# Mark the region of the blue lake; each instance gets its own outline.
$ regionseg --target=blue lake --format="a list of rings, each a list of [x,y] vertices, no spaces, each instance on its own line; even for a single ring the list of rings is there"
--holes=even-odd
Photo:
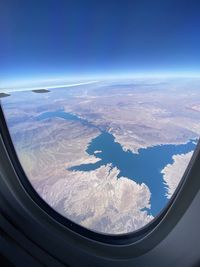
[[[66,120],[77,121],[87,126],[91,126],[91,125],[88,121],[77,116],[73,114],[65,112],[66,111],[60,110],[56,110],[58,111],[53,111],[45,112],[43,113],[38,116],[37,117],[38,120],[42,120],[52,118],[59,117],[57,118],[62,118]]]
[[[166,204],[168,200],[165,195],[166,193],[166,189],[163,180],[163,176],[160,171],[168,164],[173,162],[172,157],[175,154],[180,154],[189,152],[195,149],[194,141],[192,140],[185,144],[175,145],[163,145],[151,147],[144,149],[139,149],[138,154],[128,151],[124,151],[119,143],[114,142],[114,138],[113,135],[103,130],[100,135],[93,139],[91,141],[86,151],[90,155],[94,155],[102,160],[95,163],[85,164],[72,167],[71,170],[82,171],[89,171],[94,170],[105,164],[112,164],[113,167],[117,167],[120,172],[118,176],[123,176],[133,180],[139,184],[144,183],[148,186],[151,192],[151,208],[149,211],[153,216],[157,215]],[[68,120],[74,120],[89,126],[96,127],[87,121],[69,113],[60,110],[53,112],[46,112],[37,117],[41,120],[54,117],[59,117]],[[97,150],[102,152],[95,153]]]

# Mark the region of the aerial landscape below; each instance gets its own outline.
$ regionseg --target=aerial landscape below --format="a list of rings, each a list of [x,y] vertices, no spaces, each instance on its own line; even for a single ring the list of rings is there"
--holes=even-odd
[[[10,132],[17,154],[27,176],[37,193],[54,209],[67,218],[93,231],[110,234],[120,234],[134,231],[146,225],[158,215],[168,203],[183,176],[197,144],[200,133],[200,78],[169,78],[145,79],[105,80],[77,84],[56,88],[51,88],[5,92],[0,93],[1,102]]]

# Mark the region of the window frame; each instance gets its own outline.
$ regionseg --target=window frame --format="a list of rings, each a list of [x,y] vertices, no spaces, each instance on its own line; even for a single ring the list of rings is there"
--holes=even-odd
[[[99,233],[86,228],[70,220],[57,212],[42,199],[32,185],[25,173],[16,153],[9,131],[3,109],[0,102],[0,135],[6,150],[7,155],[14,169],[18,182],[28,194],[36,205],[57,222],[69,230],[83,238],[92,241],[100,243],[103,245],[122,246],[130,246],[134,245],[136,249],[133,254],[138,255],[145,253],[156,245],[168,232],[172,230],[179,220],[200,188],[200,183],[197,179],[197,174],[192,178],[193,173],[200,173],[200,140],[198,143],[191,159],[180,182],[171,198],[159,214],[150,222],[143,227],[133,232],[125,234],[109,234]],[[185,195],[187,187],[194,180],[198,186],[191,188],[189,193]],[[162,230],[162,234],[159,236],[155,236],[155,233]],[[166,224],[167,218],[171,218],[171,222]],[[143,242],[145,239],[147,242],[144,250]],[[174,211],[178,205],[179,212]]]

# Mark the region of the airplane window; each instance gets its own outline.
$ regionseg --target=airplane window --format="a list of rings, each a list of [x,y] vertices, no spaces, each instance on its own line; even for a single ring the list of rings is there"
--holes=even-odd
[[[0,94],[1,102],[11,137],[19,159],[27,177],[38,194],[56,211],[72,221],[84,227],[97,232],[109,234],[122,234],[132,232],[146,225],[151,221],[165,208],[183,176],[197,144],[200,132],[200,79],[189,77],[142,77],[125,79],[90,80],[71,83],[60,86],[49,86],[26,89],[4,89]]]

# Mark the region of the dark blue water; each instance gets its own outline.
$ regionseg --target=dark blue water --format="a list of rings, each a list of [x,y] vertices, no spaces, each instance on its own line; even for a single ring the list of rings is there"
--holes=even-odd
[[[84,164],[71,168],[72,170],[87,171],[94,170],[102,165],[111,163],[113,167],[117,167],[120,171],[119,176],[124,176],[129,178],[140,184],[145,183],[149,188],[152,194],[151,197],[151,211],[152,215],[157,215],[166,204],[168,200],[165,195],[166,193],[166,189],[163,182],[163,177],[161,171],[168,163],[172,163],[172,156],[175,154],[187,153],[188,152],[194,150],[195,146],[191,140],[187,144],[175,145],[166,145],[156,146],[145,149],[139,149],[139,154],[132,153],[131,151],[124,151],[119,143],[114,142],[114,138],[112,134],[104,132],[92,140],[87,149],[87,153],[91,155],[95,155],[101,159],[99,162],[87,164]],[[101,150],[101,152],[95,154],[95,150]]]
[[[166,204],[168,200],[165,195],[166,193],[166,189],[163,180],[163,176],[160,171],[168,164],[172,162],[172,156],[175,154],[179,154],[186,153],[195,149],[195,145],[191,139],[187,144],[175,145],[163,145],[151,147],[144,149],[139,149],[138,154],[133,153],[130,151],[124,151],[119,143],[114,142],[114,138],[112,134],[104,131],[96,138],[92,139],[86,151],[89,155],[93,155],[101,159],[101,160],[95,163],[84,164],[70,168],[70,170],[83,171],[89,171],[94,170],[105,164],[112,164],[113,167],[117,167],[120,171],[118,177],[124,176],[140,184],[145,183],[149,187],[151,194],[151,207],[150,212],[153,216],[157,215]],[[54,112],[48,112],[44,113],[37,118],[41,120],[52,117],[60,117],[65,119],[78,121],[84,124],[91,125],[87,121],[69,113],[62,111],[58,111]],[[102,151],[97,153],[93,153],[97,150]]]

